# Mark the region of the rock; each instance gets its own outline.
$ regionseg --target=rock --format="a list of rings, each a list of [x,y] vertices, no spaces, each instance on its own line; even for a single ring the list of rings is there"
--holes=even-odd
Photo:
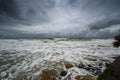
[[[88,66],[83,69],[85,69],[90,72],[94,75],[98,75],[101,74],[101,70],[100,67],[95,67],[89,64],[88,65]]]
[[[92,65],[88,64],[88,67],[92,67]]]
[[[106,70],[99,76],[97,80],[120,80],[120,57],[119,57],[111,64],[110,65],[110,66],[106,68]]]
[[[57,80],[58,72],[55,70],[44,69],[42,72],[42,75],[41,73],[37,79],[34,80]]]
[[[115,47],[119,47],[120,46],[120,42],[117,41],[113,43],[114,48]]]
[[[72,80],[71,75],[69,75],[63,80]]]
[[[94,80],[93,76],[89,75],[85,75],[87,76],[84,76],[82,80]]]
[[[110,63],[106,62],[105,65],[107,67],[111,66],[110,65]]]
[[[97,70],[94,75],[100,75],[101,74],[101,70]]]
[[[83,80],[80,78],[83,78],[79,75],[74,78],[77,80]]]
[[[85,68],[85,65],[81,63],[82,64],[80,64],[76,67],[81,68]]]
[[[86,69],[88,71],[92,69],[89,67],[85,67],[87,68],[83,68]]]
[[[101,67],[103,64],[104,63],[99,63],[99,67]]]
[[[94,66],[93,66],[89,64],[83,69],[90,70],[91,70],[95,69]]]
[[[75,66],[69,63],[66,63],[65,65],[66,69],[68,69],[73,67]]]
[[[67,75],[67,71],[62,71],[60,74],[60,76],[66,76]]]
[[[96,80],[93,78],[94,77],[88,74],[84,76],[81,76],[79,75],[74,78],[77,80]]]
[[[85,59],[91,61],[97,61],[97,59],[93,56],[87,55],[89,56],[82,57]]]
[[[120,42],[120,34],[119,34],[114,37],[115,39],[116,40]]]
[[[44,41],[44,43],[47,43],[49,41]]]
[[[118,35],[117,35],[114,37],[116,41],[113,43],[114,48],[115,47],[119,47],[120,45],[120,34]]]
[[[114,76],[113,75],[109,76],[105,79],[107,80],[120,80],[120,79],[118,79]]]

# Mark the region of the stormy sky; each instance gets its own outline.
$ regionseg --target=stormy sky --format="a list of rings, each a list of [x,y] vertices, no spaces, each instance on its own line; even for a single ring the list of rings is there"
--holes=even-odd
[[[52,37],[59,38],[59,37],[66,38],[110,38],[114,36],[115,35],[120,33],[120,0],[0,0],[0,38],[54,38]]]

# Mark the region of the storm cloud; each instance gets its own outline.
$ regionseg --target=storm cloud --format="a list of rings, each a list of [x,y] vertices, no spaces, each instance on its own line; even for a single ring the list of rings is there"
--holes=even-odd
[[[114,36],[115,35],[120,33],[120,0],[63,0],[33,0],[0,0],[0,38],[47,38],[58,37],[77,38],[110,38]]]

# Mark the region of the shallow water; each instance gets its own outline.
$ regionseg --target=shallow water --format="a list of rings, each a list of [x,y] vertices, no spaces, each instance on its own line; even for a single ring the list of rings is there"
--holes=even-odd
[[[0,42],[0,80],[21,80],[32,79],[37,75],[44,69],[48,68],[51,69],[55,69],[58,71],[60,71],[64,69],[64,63],[70,63],[74,65],[75,67],[72,67],[74,68],[68,70],[68,71],[71,75],[73,79],[74,80],[74,78],[75,76],[80,74],[81,75],[90,74],[96,76],[99,74],[93,74],[96,72],[80,68],[75,66],[82,63],[83,64],[88,67],[90,67],[87,65],[91,65],[92,67],[100,69],[102,72],[105,68],[105,63],[109,63],[113,62],[114,58],[115,57],[120,55],[120,48],[116,48],[112,47],[112,42],[115,40],[109,39],[94,39],[88,40],[70,39],[36,39],[38,40],[33,39],[29,40],[25,39],[1,39]]]

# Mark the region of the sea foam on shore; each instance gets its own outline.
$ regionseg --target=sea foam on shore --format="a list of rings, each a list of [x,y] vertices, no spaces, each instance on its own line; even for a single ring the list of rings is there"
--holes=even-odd
[[[116,48],[112,47],[112,42],[115,40],[109,39],[93,39],[89,40],[79,39],[36,39],[38,40],[33,39],[29,40],[25,39],[1,39],[0,42],[0,80],[16,80],[33,79],[43,71],[41,70],[48,69],[54,69],[60,72],[64,70],[65,70],[65,64],[68,63],[72,64],[75,66],[70,69],[67,69],[68,73],[72,75],[71,76],[72,80],[78,75],[84,75],[89,74],[94,76],[94,77],[98,76],[100,72],[101,72],[106,68],[106,64],[113,62],[115,57],[120,55],[120,48]],[[62,79],[66,78],[64,77],[60,78]]]

